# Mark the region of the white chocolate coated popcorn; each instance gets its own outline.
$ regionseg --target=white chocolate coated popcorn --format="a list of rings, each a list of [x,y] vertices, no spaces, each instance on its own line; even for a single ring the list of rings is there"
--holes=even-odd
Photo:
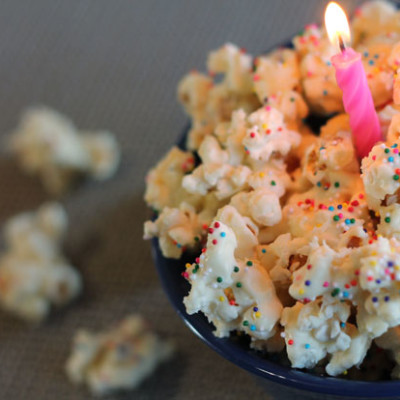
[[[210,53],[207,62],[208,69],[212,74],[220,73],[224,74],[224,79],[223,83],[231,91],[243,94],[250,94],[252,91],[252,81],[251,77],[252,67],[252,57],[239,49],[238,47],[230,43],[228,43],[220,48]]]
[[[287,155],[291,149],[296,147],[300,144],[301,138],[297,132],[287,129],[282,113],[275,109],[268,106],[258,110],[250,115],[248,119],[250,126],[244,139],[243,143],[250,157],[256,160],[267,161],[274,155],[281,156]]]
[[[397,192],[400,187],[399,177],[400,167],[399,147],[397,142],[389,146],[383,143],[374,146],[368,156],[362,160],[362,177],[369,207],[376,211],[380,210],[381,206],[389,205],[393,203],[397,203]]]
[[[174,258],[180,258],[184,250],[188,247],[195,247],[203,234],[203,225],[206,221],[202,221],[196,213],[193,207],[187,204],[182,203],[179,208],[173,208],[165,207],[155,221],[146,221],[144,229],[144,239],[150,239],[154,237],[158,237],[161,250],[165,257]]]
[[[67,227],[67,216],[63,208],[58,203],[49,203],[44,205],[36,212],[28,212],[15,216],[7,222],[4,232],[7,247],[0,260],[0,305],[8,311],[17,315],[22,318],[33,321],[41,321],[49,314],[51,306],[63,306],[78,296],[81,290],[81,278],[77,271],[73,268],[63,256],[61,250],[61,242]]]
[[[352,22],[351,30],[353,35],[353,39],[354,43],[363,42],[378,35],[387,34],[394,32],[400,32],[400,25],[398,21],[398,12],[395,4],[387,1],[371,1],[365,3],[358,9]]]
[[[259,57],[256,61],[256,69],[253,76],[255,91],[261,103],[266,103],[270,95],[276,95],[291,91],[299,87],[300,73],[297,56],[294,50],[283,48],[274,51],[266,56]]]
[[[393,86],[394,70],[389,64],[388,59],[392,49],[392,45],[385,43],[375,43],[367,45],[359,45],[356,49],[362,56],[362,60],[367,79],[368,85],[370,90],[376,107],[385,105],[393,98]]]
[[[182,201],[187,200],[188,194],[181,186],[182,180],[186,173],[194,168],[194,159],[192,153],[183,151],[174,146],[163,159],[153,168],[148,173],[146,179],[146,186],[145,199],[147,203],[157,210],[160,210],[165,207],[177,207]]]
[[[158,203],[162,218],[146,225],[148,236],[164,237],[171,246],[167,253],[179,257],[180,251],[169,234],[175,230],[174,223],[164,224],[168,215],[177,215],[178,231],[188,238],[187,247],[197,251],[193,237],[196,231],[202,246],[208,232],[207,244],[201,253],[194,253],[195,263],[187,263],[183,276],[191,283],[191,291],[185,302],[188,313],[203,312],[214,325],[216,336],[226,337],[236,330],[251,337],[250,348],[270,352],[278,351],[283,360],[287,352],[293,367],[314,368],[332,376],[349,373],[349,378],[369,379],[372,374],[378,380],[385,372],[384,368],[375,374],[368,360],[364,361],[367,351],[376,352],[374,340],[400,326],[400,155],[400,108],[400,32],[399,13],[392,4],[383,1],[364,3],[353,20],[354,43],[348,43],[360,53],[380,123],[384,143],[376,143],[367,157],[360,159],[355,148],[348,115],[343,112],[342,94],[337,84],[331,57],[339,51],[328,39],[323,28],[311,24],[293,40],[294,48],[281,48],[253,59],[231,44],[212,53],[209,59],[210,76],[190,76],[181,87],[181,99],[192,119],[188,142],[189,148],[197,151],[195,168],[181,172],[177,180],[164,180],[167,197],[171,195],[174,204]],[[187,205],[193,212],[184,218],[181,213]],[[163,198],[153,191],[152,204]],[[392,375],[400,376],[398,365]]]
[[[279,318],[282,307],[277,297],[271,280],[267,272],[257,261],[250,258],[238,258],[235,253],[238,243],[235,233],[228,225],[216,220],[211,226],[207,241],[207,251],[200,256],[198,263],[188,267],[188,277],[191,283],[191,289],[189,294],[184,300],[187,312],[191,314],[201,311],[206,315],[209,321],[213,323],[216,329],[215,334],[220,337],[228,336],[230,331],[235,329],[244,331],[256,339],[269,339],[275,332],[275,325]]]
[[[139,314],[126,317],[117,327],[103,333],[94,334],[84,330],[78,331],[74,338],[72,352],[66,364],[66,371],[69,378],[73,383],[78,384],[86,383],[93,394],[99,396],[104,396],[116,391],[133,389],[140,385],[142,381],[154,373],[159,364],[164,362],[171,358],[174,348],[172,343],[160,339],[156,334],[152,332],[144,319]]]
[[[234,196],[231,200],[230,204],[234,206],[238,210],[241,215],[251,217],[259,226],[272,226],[280,222],[282,215],[281,207],[278,196],[275,193],[264,187],[261,187],[248,193],[242,192]]]
[[[187,137],[187,145],[190,150],[198,150],[204,138],[213,133],[218,124],[230,121],[232,113],[239,108],[247,112],[252,112],[261,105],[253,93],[252,82],[252,57],[233,44],[228,43],[217,50],[211,52],[207,62],[207,66],[211,77],[199,73],[195,71],[184,77],[178,86],[178,98],[193,121]],[[216,83],[212,77],[217,74],[222,74],[223,78],[221,82]]]
[[[34,175],[39,175],[46,189],[53,194],[60,194],[66,191],[78,176],[87,175],[99,180],[107,179],[114,174],[119,164],[120,158],[119,147],[111,133],[107,132],[79,132],[70,120],[53,110],[44,108],[31,108],[23,114],[19,126],[10,138],[10,150],[14,153],[25,172]]]
[[[227,163],[229,157],[227,152],[222,150],[217,140],[212,136],[208,136],[201,145],[199,151],[200,158],[204,162],[199,166],[190,174],[184,177],[182,183],[183,188],[190,193],[204,196],[212,190],[215,190],[215,194],[218,199],[223,199],[228,198],[237,192],[243,189],[247,186],[247,179],[252,171],[246,166],[241,165],[237,166],[233,166]]]
[[[313,301],[304,305],[299,303],[290,308],[285,308],[283,312],[281,322],[284,327],[288,355],[293,367],[300,368],[312,368],[329,353],[334,355],[325,368],[330,375],[338,375],[352,366],[362,362],[368,348],[368,337],[358,333],[354,325],[347,323],[350,313],[350,308],[347,304],[336,301],[334,302],[325,299]]]

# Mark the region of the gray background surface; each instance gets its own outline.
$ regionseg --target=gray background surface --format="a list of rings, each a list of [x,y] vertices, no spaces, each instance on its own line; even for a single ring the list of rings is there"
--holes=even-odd
[[[247,373],[220,357],[198,340],[185,326],[168,303],[161,289],[150,254],[150,245],[142,241],[142,223],[149,214],[142,200],[145,173],[170,147],[187,120],[175,99],[176,85],[181,76],[192,68],[203,69],[207,52],[229,40],[256,54],[289,37],[308,23],[321,19],[325,2],[316,0],[213,1],[175,0],[170,1],[142,0],[138,1],[106,0],[0,0],[0,130],[2,138],[15,126],[21,111],[31,104],[46,104],[70,116],[80,128],[106,128],[115,133],[122,148],[123,163],[115,178],[103,184],[87,183],[62,200],[70,216],[70,228],[66,244],[67,253],[85,277],[84,295],[72,306],[52,316],[44,325],[32,327],[0,311],[0,399],[88,399],[88,391],[69,384],[63,371],[73,333],[79,327],[102,329],[129,313],[138,311],[144,314],[161,333],[174,338],[180,348],[177,358],[132,393],[114,397],[122,399],[209,399],[272,398]],[[38,182],[21,174],[13,161],[7,158],[2,147],[0,162],[0,223],[17,212],[34,208],[49,198]],[[349,11],[356,1],[346,1]]]

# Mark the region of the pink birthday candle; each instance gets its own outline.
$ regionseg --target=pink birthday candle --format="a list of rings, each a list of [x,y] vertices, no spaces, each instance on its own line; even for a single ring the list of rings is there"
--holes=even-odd
[[[341,51],[332,57],[331,61],[336,71],[336,80],[343,94],[343,102],[345,110],[349,115],[351,128],[354,142],[358,154],[361,158],[367,156],[373,146],[382,139],[379,121],[368,85],[364,68],[361,59],[361,55],[350,48],[345,48],[345,39],[350,40],[350,31],[347,19],[345,14],[338,4],[330,2],[326,8],[325,17],[325,23],[330,41],[339,45]]]

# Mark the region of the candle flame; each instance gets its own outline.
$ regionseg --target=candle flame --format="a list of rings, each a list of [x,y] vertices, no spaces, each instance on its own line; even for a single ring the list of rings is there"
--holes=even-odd
[[[349,42],[351,38],[349,24],[345,13],[343,9],[335,2],[330,2],[326,8],[325,15],[325,25],[328,35],[330,42],[335,45],[342,47],[344,42]],[[340,44],[340,37],[342,41],[342,45]]]

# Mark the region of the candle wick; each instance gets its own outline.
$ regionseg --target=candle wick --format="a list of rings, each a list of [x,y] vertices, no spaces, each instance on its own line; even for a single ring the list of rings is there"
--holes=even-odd
[[[346,50],[346,47],[343,39],[341,35],[338,35],[339,46],[342,53]]]

